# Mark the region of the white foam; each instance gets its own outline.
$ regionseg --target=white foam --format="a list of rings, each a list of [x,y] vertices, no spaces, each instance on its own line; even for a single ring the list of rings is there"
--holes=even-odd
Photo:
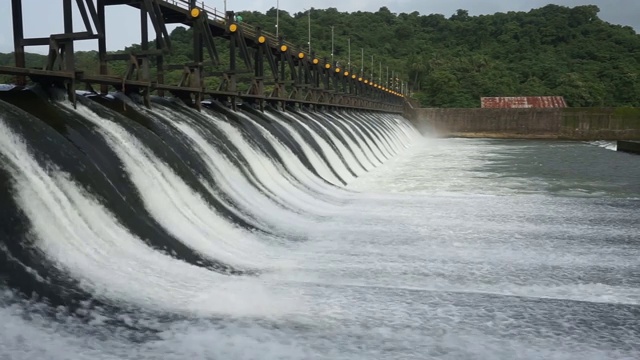
[[[100,298],[134,303],[153,309],[193,314],[203,316],[220,313],[243,315],[275,315],[296,307],[291,298],[285,297],[274,300],[269,290],[262,285],[261,279],[231,277],[180,261],[149,247],[120,224],[111,213],[66,174],[50,164],[46,170],[39,165],[30,153],[25,143],[0,121],[0,151],[9,161],[16,201],[31,223],[31,235],[38,249],[57,266],[79,280],[81,286]]]
[[[341,183],[331,170],[326,162],[322,159],[318,153],[311,148],[311,147],[295,129],[285,121],[268,112],[264,114],[272,120],[279,122],[288,132],[291,136],[301,147],[304,153],[311,163],[314,168],[323,179],[335,185],[340,185]]]
[[[287,208],[281,206],[265,195],[261,185],[260,190],[254,186],[240,170],[212,146],[192,127],[184,123],[175,123],[174,126],[192,139],[197,150],[202,156],[210,170],[210,174],[215,178],[216,182],[224,192],[230,195],[238,205],[255,217],[264,221],[272,226],[276,226],[283,235],[300,235],[305,233],[310,225],[310,220]]]
[[[141,195],[147,209],[163,226],[167,232],[175,236],[188,246],[212,259],[233,265],[247,267],[264,267],[271,262],[273,252],[251,233],[245,231],[221,216],[210,206],[202,196],[191,188],[166,164],[161,161],[137,139],[116,123],[98,116],[87,108],[80,105],[77,110],[82,115],[99,126],[104,137],[123,162],[127,173],[136,186]]]
[[[616,151],[617,149],[617,142],[615,141],[606,141],[602,140],[600,141],[596,141],[588,142],[589,144],[597,146],[604,148],[608,150]]]
[[[320,129],[328,138],[330,138],[340,154],[345,160],[351,170],[358,176],[366,173],[366,169],[359,163],[355,156],[335,134],[327,129],[325,126],[305,113],[301,113],[301,116],[305,118],[307,121],[315,123],[316,127]]]
[[[319,135],[306,124],[302,121],[290,114],[285,112],[283,115],[293,121],[297,123],[306,130],[313,138],[319,146],[326,157],[329,161],[332,167],[345,182],[349,183],[355,176],[350,172],[345,163],[338,155],[326,140]]]
[[[356,142],[339,126],[338,126],[332,122],[337,120],[334,117],[332,120],[327,122],[327,127],[330,127],[339,133],[344,140],[348,143],[349,147],[353,152],[355,157],[359,160],[360,164],[368,171],[375,167],[375,166],[364,152],[361,147],[362,145],[357,137],[354,136]],[[350,132],[351,136],[353,134]]]
[[[297,184],[297,180],[292,178],[282,166],[266,156],[260,151],[252,147],[244,138],[241,132],[233,126],[225,122],[218,122],[214,124],[224,132],[229,139],[236,145],[243,156],[249,163],[253,170],[260,179],[263,184],[267,187],[283,201],[291,205],[293,209],[300,210],[310,214],[323,215],[331,214],[335,210],[334,206],[313,196],[312,194],[301,189]]]

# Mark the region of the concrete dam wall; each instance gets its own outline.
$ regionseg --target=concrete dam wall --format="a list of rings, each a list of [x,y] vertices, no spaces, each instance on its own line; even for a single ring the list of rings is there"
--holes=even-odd
[[[433,132],[441,136],[456,137],[522,138],[593,140],[640,140],[640,108],[537,108],[497,109],[483,108],[461,109],[423,108],[408,108],[405,115],[423,132]]]

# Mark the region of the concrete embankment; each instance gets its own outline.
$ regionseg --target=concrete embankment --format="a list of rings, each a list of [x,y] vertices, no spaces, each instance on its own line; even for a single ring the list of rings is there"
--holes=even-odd
[[[617,144],[617,151],[631,153],[640,155],[640,141],[618,141]]]
[[[486,109],[482,108],[468,109],[414,108],[408,108],[405,114],[422,132],[431,132],[440,136],[451,137],[515,138],[542,139],[605,140],[640,140],[640,108],[557,108],[551,109],[537,108],[515,109]]]

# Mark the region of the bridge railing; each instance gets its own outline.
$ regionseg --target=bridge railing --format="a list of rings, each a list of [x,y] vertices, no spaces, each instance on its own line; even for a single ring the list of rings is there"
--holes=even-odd
[[[200,1],[195,3],[197,6],[205,11],[209,20],[221,23],[226,22],[226,14],[222,11],[218,10],[217,8],[206,5],[204,1]],[[186,10],[187,12],[190,11],[190,1],[186,0],[160,0],[164,2],[172,4]],[[257,28],[249,23],[242,22],[241,27],[244,32],[253,37],[257,36]],[[299,47],[288,41],[283,41],[283,44],[296,53],[301,52],[305,52]],[[278,40],[274,34],[262,30],[260,34],[270,37],[276,41]]]
[[[209,6],[205,5],[204,1],[195,3],[198,7],[206,11],[209,19],[216,21],[225,21],[225,16],[224,12],[217,10],[217,8],[213,8]],[[190,1],[186,0],[161,0],[162,2],[174,5],[180,8],[185,9],[188,13],[190,10]]]

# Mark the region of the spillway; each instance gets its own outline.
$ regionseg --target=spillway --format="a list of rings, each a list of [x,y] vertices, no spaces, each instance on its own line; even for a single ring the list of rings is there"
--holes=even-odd
[[[640,280],[637,270],[640,193],[640,167],[628,166],[632,159],[591,144],[556,142],[521,142],[425,138],[400,115],[350,110],[313,111],[240,108],[237,112],[212,102],[199,112],[174,99],[156,98],[148,109],[119,94],[79,96],[77,107],[26,91],[0,91],[0,358],[19,359],[286,359],[635,358],[639,353]],[[589,154],[589,166],[575,160],[579,154]],[[612,178],[607,166],[625,169]]]

